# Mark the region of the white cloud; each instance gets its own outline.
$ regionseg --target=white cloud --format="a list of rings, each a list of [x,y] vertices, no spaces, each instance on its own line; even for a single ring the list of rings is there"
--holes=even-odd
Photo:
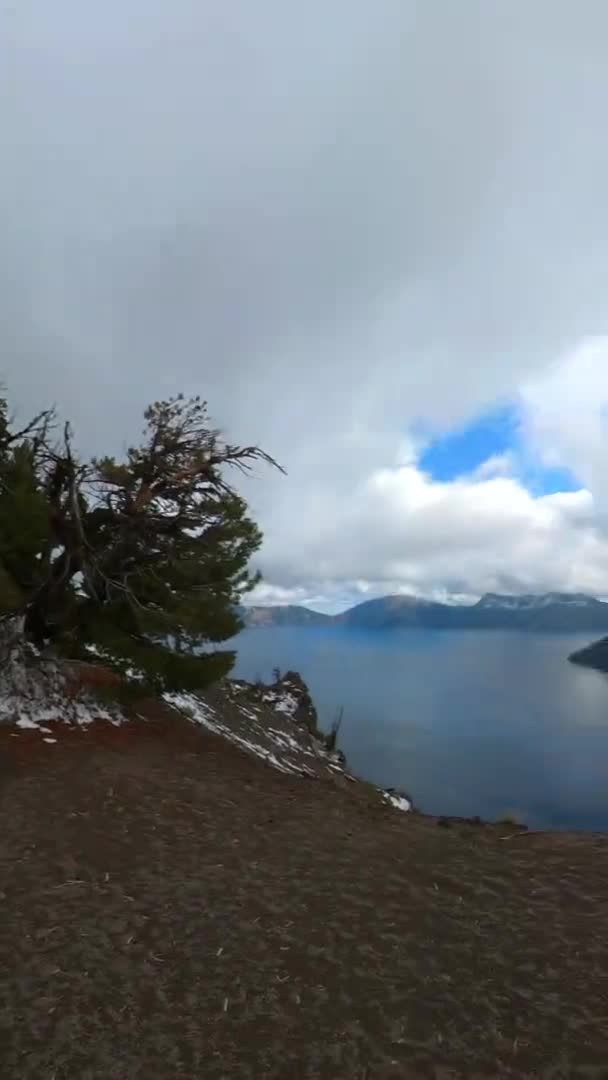
[[[277,501],[263,558],[267,570],[289,586],[295,579],[306,580],[309,593],[322,572],[324,587],[316,591],[341,606],[362,598],[361,581],[367,582],[368,595],[403,591],[431,597],[458,600],[490,591],[573,590],[605,595],[608,591],[608,424],[608,339],[593,339],[547,366],[543,374],[513,391],[521,413],[521,448],[488,458],[472,474],[450,483],[436,483],[415,464],[422,446],[406,439],[392,456],[387,448],[385,465],[369,469],[326,502],[318,491],[315,499],[305,504],[292,526],[281,514],[281,500]],[[581,480],[581,490],[534,497],[517,477],[522,455],[545,465],[566,467]]]
[[[474,471],[472,475],[473,479],[483,480],[501,476],[508,476],[513,474],[517,467],[513,451],[508,451],[504,453],[493,455],[480,464]]]
[[[605,104],[608,94],[608,8],[604,0],[587,0],[583,11],[569,0],[535,0],[535,4],[430,4],[424,0],[314,0],[295,6],[276,0],[209,5],[191,0],[110,0],[96,7],[56,0],[51,4],[13,4],[0,47],[0,118],[5,150],[0,186],[0,325],[3,349],[0,371],[24,413],[55,400],[72,417],[86,449],[119,449],[138,429],[145,402],[180,389],[209,397],[214,420],[237,440],[258,442],[287,466],[289,478],[262,474],[244,489],[268,537],[261,560],[268,579],[266,597],[348,597],[402,588],[470,595],[492,586],[608,588],[604,550],[606,361],[608,253],[608,143],[605,138]],[[531,500],[504,458],[455,486],[434,485],[416,469],[418,424],[445,430],[499,401],[520,399],[530,451],[571,468],[591,494],[563,501]]]
[[[515,479],[502,476],[481,479],[470,477],[449,483],[435,483],[413,465],[374,471],[353,496],[334,503],[333,514],[286,523],[269,535],[263,559],[283,583],[280,597],[267,588],[252,598],[258,602],[302,602],[314,607],[344,606],[370,595],[400,592],[458,601],[489,591],[584,591],[602,595],[608,589],[608,534],[599,526],[591,492],[584,490],[534,497]]]
[[[546,464],[567,467],[594,492],[596,502],[603,510],[608,509],[608,337],[599,337],[582,343],[580,347],[556,360],[541,377],[525,384],[521,394],[524,410],[524,432],[529,445],[536,449]]]

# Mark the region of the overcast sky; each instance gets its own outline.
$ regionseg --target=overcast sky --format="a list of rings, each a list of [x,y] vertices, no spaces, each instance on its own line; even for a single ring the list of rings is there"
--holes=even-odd
[[[577,589],[608,594],[608,137],[608,4],[603,0],[460,0],[307,0],[109,0],[93,6],[78,0],[0,0],[0,127],[4,149],[0,187],[0,373],[23,414],[54,401],[73,418],[83,450],[120,449],[135,432],[146,401],[181,390],[204,394],[217,423],[238,441],[257,441],[286,465],[288,478],[261,474],[245,488],[267,537],[258,562],[267,580],[259,599],[304,601],[330,610],[365,596],[397,590],[463,598],[488,590]],[[468,431],[500,405],[512,409],[513,447],[462,473],[440,478],[420,464],[428,444],[454,430]],[[531,462],[536,470],[566,468],[574,480],[564,491],[527,483]]]

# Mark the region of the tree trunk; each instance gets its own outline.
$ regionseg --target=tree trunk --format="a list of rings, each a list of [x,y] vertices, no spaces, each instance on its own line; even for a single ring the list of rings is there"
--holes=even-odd
[[[61,556],[52,564],[49,577],[32,598],[26,609],[24,625],[25,636],[39,649],[43,649],[56,635],[59,628],[61,613],[65,606],[71,579],[80,568],[81,560],[65,550]]]

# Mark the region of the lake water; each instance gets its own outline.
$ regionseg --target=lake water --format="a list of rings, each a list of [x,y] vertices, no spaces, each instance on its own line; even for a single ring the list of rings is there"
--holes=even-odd
[[[245,630],[234,642],[239,652],[235,676],[270,680],[273,667],[298,670],[310,687],[323,727],[328,728],[340,705],[346,710],[339,743],[353,772],[380,785],[401,788],[410,793],[419,809],[430,813],[495,818],[511,812],[533,827],[608,829],[608,677],[567,663],[567,654],[589,641],[589,636],[541,635],[496,632],[394,631],[369,633],[332,627]]]

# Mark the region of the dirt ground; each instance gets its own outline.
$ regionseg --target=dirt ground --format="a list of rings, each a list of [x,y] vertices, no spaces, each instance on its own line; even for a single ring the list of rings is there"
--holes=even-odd
[[[393,810],[367,797],[365,787],[286,776],[184,721],[152,723],[58,734],[56,743],[4,730],[0,740],[0,1075],[3,1080],[99,1080],[318,1078],[380,1078],[608,1077],[608,838],[597,835],[525,835],[502,828],[456,824],[440,828],[435,820]]]

